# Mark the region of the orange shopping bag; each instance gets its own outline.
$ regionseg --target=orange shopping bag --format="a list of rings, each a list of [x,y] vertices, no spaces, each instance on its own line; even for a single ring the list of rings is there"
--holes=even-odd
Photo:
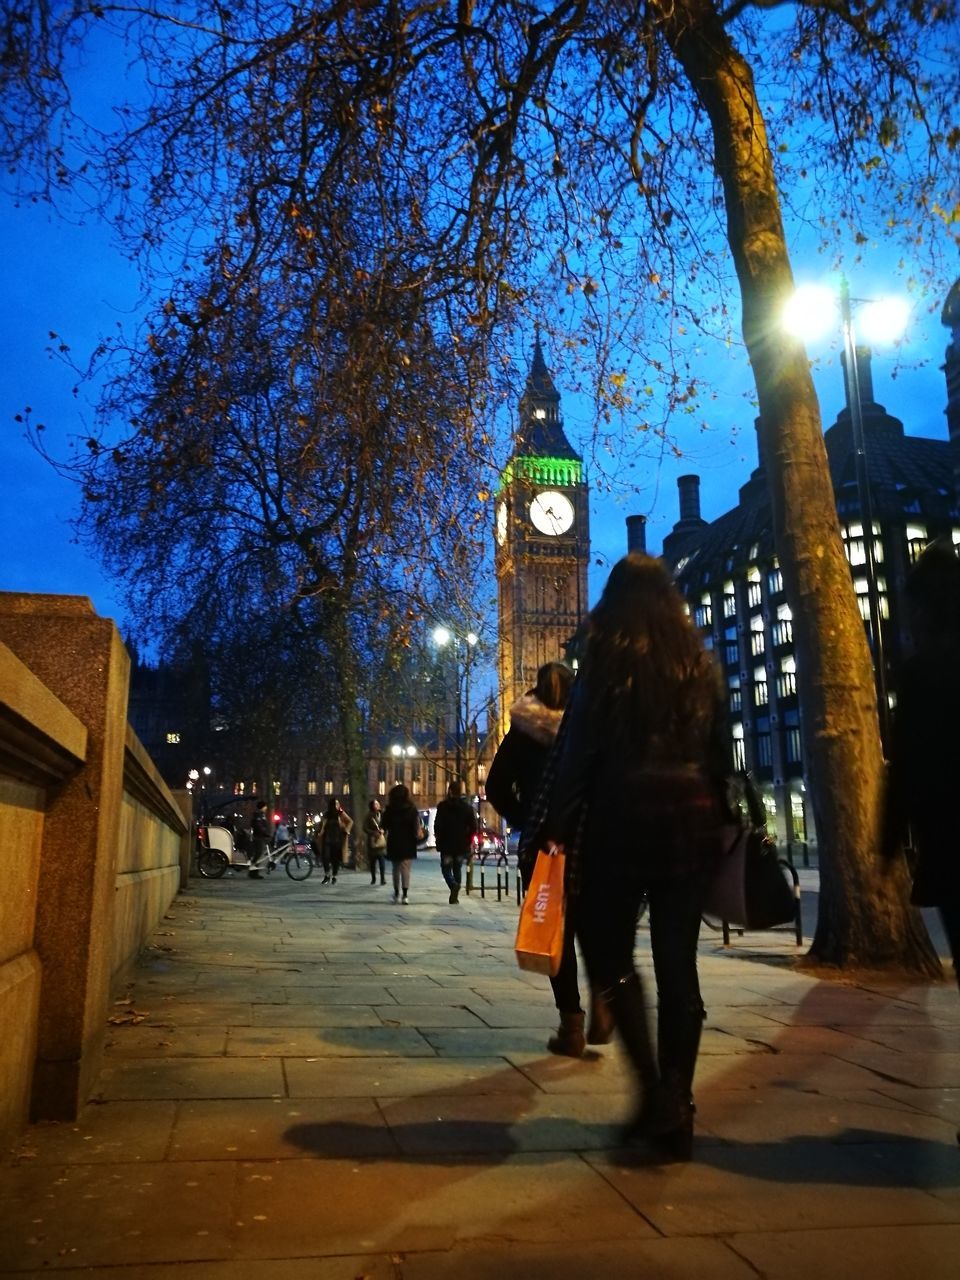
[[[533,873],[521,910],[515,944],[518,966],[523,969],[555,976],[560,966],[563,945],[565,910],[564,883],[565,856],[561,848],[557,846],[550,852],[539,850]]]

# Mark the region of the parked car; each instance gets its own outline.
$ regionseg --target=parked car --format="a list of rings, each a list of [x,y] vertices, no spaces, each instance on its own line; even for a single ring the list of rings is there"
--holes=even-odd
[[[497,856],[505,853],[505,842],[501,834],[492,827],[483,824],[473,838],[473,848],[474,856]]]

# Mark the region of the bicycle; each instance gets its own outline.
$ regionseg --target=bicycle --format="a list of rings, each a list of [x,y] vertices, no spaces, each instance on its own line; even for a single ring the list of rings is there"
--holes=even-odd
[[[212,826],[205,829],[206,843],[198,846],[196,859],[197,871],[203,878],[221,878],[231,866],[251,869],[251,865],[245,855],[237,856],[238,852],[231,832],[224,827]],[[281,862],[288,876],[295,881],[303,881],[313,873],[314,865],[309,846],[290,840],[270,851],[256,869],[269,874]]]

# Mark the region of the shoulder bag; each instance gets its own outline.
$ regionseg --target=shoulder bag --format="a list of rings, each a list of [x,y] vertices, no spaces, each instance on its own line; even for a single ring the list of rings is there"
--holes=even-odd
[[[722,849],[705,894],[703,914],[747,930],[761,930],[788,923],[794,918],[796,907],[794,892],[780,865],[776,843],[766,831],[766,817],[762,802],[751,778],[745,774],[737,779],[747,808],[739,824],[724,827],[721,835]]]

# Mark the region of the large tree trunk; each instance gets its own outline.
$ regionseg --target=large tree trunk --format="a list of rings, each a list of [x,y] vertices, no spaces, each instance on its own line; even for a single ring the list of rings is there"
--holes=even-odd
[[[846,967],[894,968],[930,975],[941,971],[918,912],[909,906],[906,867],[882,870],[877,851],[883,780],[883,765],[871,658],[840,533],[815,392],[802,346],[782,333],[777,316],[793,285],[769,143],[749,67],[731,43],[710,0],[677,0],[662,10],[664,35],[713,124],[716,170],[723,184],[729,239],[742,292],[744,335],[756,382],[763,433],[762,450],[770,488],[775,540],[793,620],[805,758],[819,838],[820,896],[818,923],[809,958],[816,963]]]

